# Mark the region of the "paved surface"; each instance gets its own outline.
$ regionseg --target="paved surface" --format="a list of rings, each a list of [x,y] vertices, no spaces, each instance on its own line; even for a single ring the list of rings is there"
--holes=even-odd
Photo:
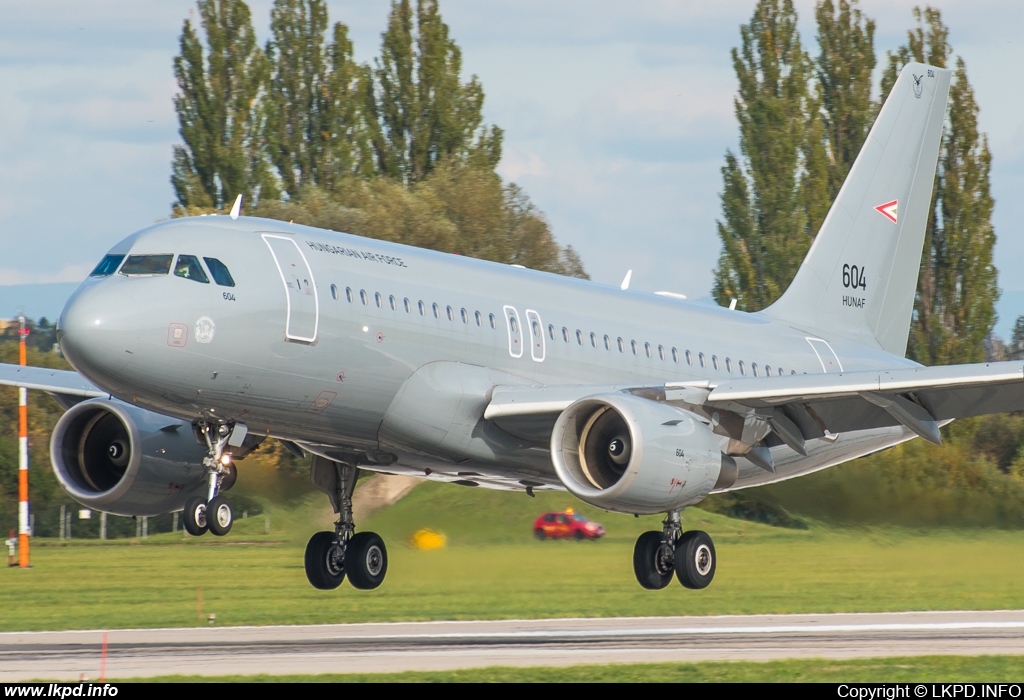
[[[455,669],[496,665],[517,666],[722,660],[765,660],[802,657],[843,658],[935,654],[1024,654],[1024,610],[983,612],[932,612],[796,615],[626,618],[350,624],[336,625],[117,630],[108,632],[107,678],[181,674],[301,674]],[[99,678],[103,631],[1,633],[0,638],[0,680]]]

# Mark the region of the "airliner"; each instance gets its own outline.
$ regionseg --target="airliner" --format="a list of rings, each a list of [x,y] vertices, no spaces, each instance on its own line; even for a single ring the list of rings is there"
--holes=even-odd
[[[0,382],[47,391],[67,409],[55,427],[50,444],[53,469],[66,492],[86,507],[128,516],[181,512],[188,533],[226,535],[234,517],[226,494],[238,476],[235,464],[270,436],[311,461],[310,482],[327,495],[338,518],[333,530],[315,533],[304,552],[307,578],[316,589],[336,589],[346,577],[355,589],[377,588],[388,570],[387,547],[376,533],[355,530],[352,493],[361,471],[413,475],[458,485],[521,491],[564,489],[588,504],[627,514],[666,514],[662,530],[645,532],[636,542],[632,566],[641,587],[663,589],[675,577],[685,588],[704,589],[714,578],[717,556],[711,536],[702,531],[681,531],[680,511],[714,493],[775,482],[829,467],[919,437],[939,443],[941,426],[955,418],[1024,409],[1024,362],[924,367],[905,356],[951,72],[917,63],[904,67],[792,284],[771,307],[752,313],[334,232],[238,214],[173,219],[146,228],[115,244],[69,300],[59,319],[58,343],[77,373],[0,365]]]

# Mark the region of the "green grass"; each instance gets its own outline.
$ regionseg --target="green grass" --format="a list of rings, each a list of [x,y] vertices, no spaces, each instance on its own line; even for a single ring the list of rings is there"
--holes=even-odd
[[[753,682],[890,683],[910,682],[985,683],[1018,683],[1024,671],[1024,656],[981,656],[977,657],[931,656],[880,659],[831,660],[821,659],[803,659],[768,662],[729,662],[585,665],[560,668],[546,667],[496,667],[438,672],[411,672],[388,674],[341,674],[298,676],[166,676],[144,680],[148,682],[439,682],[616,682],[620,683],[637,682]]]
[[[675,584],[660,592],[643,591],[634,581],[631,566],[632,545],[639,531],[660,527],[658,517],[636,519],[581,506],[578,510],[604,523],[609,533],[602,541],[533,541],[530,525],[541,511],[580,505],[565,494],[538,494],[538,498],[426,483],[395,506],[359,524],[385,536],[391,557],[387,582],[377,591],[356,592],[346,583],[338,591],[317,592],[305,581],[301,553],[311,532],[330,526],[321,498],[304,507],[271,511],[272,532],[265,536],[263,517],[238,522],[228,538],[182,538],[181,534],[153,536],[144,542],[34,542],[32,570],[4,569],[0,574],[0,630],[20,630],[186,626],[197,623],[197,588],[202,588],[204,614],[215,613],[218,625],[250,625],[405,620],[548,617],[1020,608],[1024,600],[1019,582],[1024,578],[1023,537],[1018,531],[974,530],[836,529],[812,523],[809,530],[783,530],[690,509],[684,515],[684,527],[706,529],[714,537],[720,560],[715,582],[705,591],[689,591]],[[447,548],[429,551],[413,550],[407,539],[421,526],[440,530],[450,538]]]

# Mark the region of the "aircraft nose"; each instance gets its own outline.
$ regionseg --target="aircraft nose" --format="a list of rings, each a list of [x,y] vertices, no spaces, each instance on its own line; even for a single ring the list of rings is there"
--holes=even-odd
[[[57,333],[58,341],[65,358],[84,376],[101,388],[107,388],[116,383],[112,379],[121,372],[132,359],[135,348],[137,333],[125,311],[129,301],[120,291],[100,282],[91,284],[87,282],[68,300],[58,320]]]

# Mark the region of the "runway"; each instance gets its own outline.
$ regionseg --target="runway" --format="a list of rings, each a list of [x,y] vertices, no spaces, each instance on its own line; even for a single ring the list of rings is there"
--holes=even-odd
[[[106,678],[144,677],[157,675],[300,674],[442,670],[490,666],[559,666],[592,663],[614,663],[764,660],[805,657],[842,658],[944,654],[1024,654],[1024,610],[990,611],[570,619],[348,624],[333,625],[113,630],[108,633]],[[0,633],[0,680],[99,678],[103,630],[82,631]]]

